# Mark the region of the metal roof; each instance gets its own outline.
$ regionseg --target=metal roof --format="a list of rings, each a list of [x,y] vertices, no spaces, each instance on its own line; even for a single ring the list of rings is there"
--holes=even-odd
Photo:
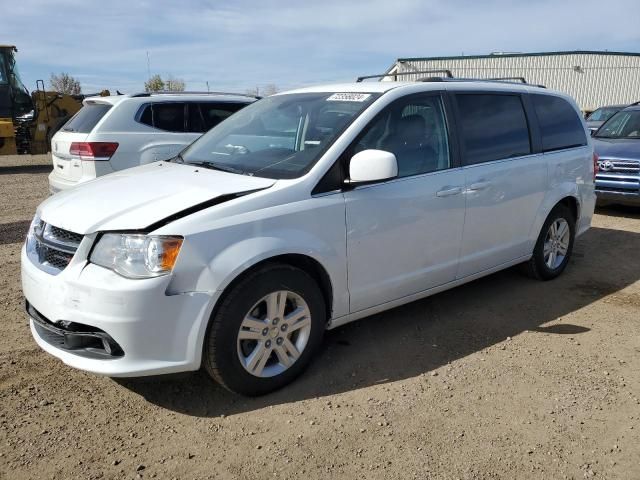
[[[582,55],[599,55],[622,56],[640,57],[640,52],[626,52],[604,51],[577,50],[571,51],[560,51],[523,53],[494,53],[482,55],[470,55],[448,56],[424,57],[410,57],[398,58],[396,62],[411,61],[432,61],[441,60],[464,59],[478,59],[501,58],[528,57],[543,56]]]

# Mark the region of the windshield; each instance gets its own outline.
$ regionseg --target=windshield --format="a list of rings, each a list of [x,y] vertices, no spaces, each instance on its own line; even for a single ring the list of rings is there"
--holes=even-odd
[[[636,139],[640,138],[640,110],[625,110],[617,113],[608,120],[597,132],[594,136],[597,138],[629,138]]]
[[[617,112],[621,108],[609,107],[605,107],[597,109],[593,112],[587,117],[587,121],[599,121],[603,122],[607,120]]]
[[[241,110],[215,127],[185,150],[181,158],[185,163],[201,165],[242,174],[278,179],[296,178],[306,173],[352,121],[380,95],[367,93],[301,93],[272,96],[261,100]]]

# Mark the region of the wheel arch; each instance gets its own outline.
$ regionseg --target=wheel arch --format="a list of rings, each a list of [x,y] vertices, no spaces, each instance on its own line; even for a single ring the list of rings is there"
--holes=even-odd
[[[302,270],[313,278],[316,282],[321,290],[324,300],[326,309],[327,321],[331,318],[333,309],[333,287],[330,276],[325,268],[319,261],[312,257],[304,254],[296,253],[287,253],[274,255],[263,259],[251,265],[237,274],[224,288],[217,302],[213,309],[211,317],[215,316],[218,307],[222,302],[225,296],[240,282],[247,276],[266,265],[274,264],[291,266]]]
[[[533,222],[529,236],[529,251],[533,251],[533,249],[543,226],[550,213],[559,205],[565,205],[574,215],[574,219],[577,225],[581,212],[581,207],[579,197],[575,186],[567,185],[566,188],[561,189],[553,195],[548,195],[540,206],[535,221]]]

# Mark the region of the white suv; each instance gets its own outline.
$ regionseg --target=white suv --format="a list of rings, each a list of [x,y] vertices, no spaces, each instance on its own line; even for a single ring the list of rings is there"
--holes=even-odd
[[[110,376],[141,376],[206,368],[219,383],[236,392],[255,396],[281,387],[300,374],[320,345],[324,330],[439,292],[520,263],[532,276],[545,280],[558,276],[569,262],[575,238],[589,228],[595,203],[593,149],[578,108],[568,96],[540,88],[495,82],[432,81],[420,83],[371,82],[306,88],[261,99],[214,128],[169,162],[162,161],[116,173],[49,198],[38,207],[22,253],[22,280],[33,337],[42,348],[73,367]]]
[[[87,98],[83,102],[83,107],[53,136],[51,144],[53,170],[49,177],[50,192],[54,193],[112,172],[160,160],[167,160],[173,157],[196,139],[235,112],[256,100],[252,97],[233,94],[159,93],[140,93],[142,94]]]

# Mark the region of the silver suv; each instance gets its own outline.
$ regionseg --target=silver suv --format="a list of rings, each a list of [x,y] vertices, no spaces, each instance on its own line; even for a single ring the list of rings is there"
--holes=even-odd
[[[53,165],[53,170],[49,177],[50,192],[55,193],[112,172],[173,157],[199,137],[235,112],[255,101],[254,97],[232,94],[164,93],[142,93],[138,94],[88,98],[84,100],[82,109],[63,126],[53,137],[51,146]]]

